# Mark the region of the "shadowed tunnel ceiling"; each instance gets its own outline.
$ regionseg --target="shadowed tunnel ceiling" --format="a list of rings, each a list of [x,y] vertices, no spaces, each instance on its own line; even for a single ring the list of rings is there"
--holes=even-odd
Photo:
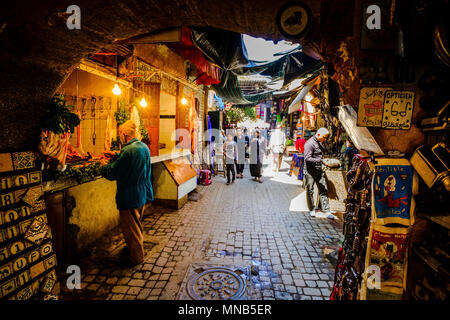
[[[0,151],[22,150],[33,147],[39,134],[38,123],[43,104],[52,96],[58,87],[82,59],[117,40],[170,27],[189,26],[209,26],[266,38],[276,40],[283,39],[276,26],[277,9],[287,1],[255,0],[219,0],[161,0],[89,1],[81,0],[75,2],[81,9],[81,30],[69,30],[66,26],[66,18],[60,16],[73,1],[16,1],[0,12],[0,87],[0,105],[1,111]],[[320,1],[304,1],[313,12],[314,24],[319,17]]]

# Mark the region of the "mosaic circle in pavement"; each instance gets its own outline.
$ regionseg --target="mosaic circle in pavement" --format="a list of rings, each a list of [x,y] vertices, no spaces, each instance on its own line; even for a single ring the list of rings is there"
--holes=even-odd
[[[215,267],[217,268],[209,268],[197,274],[195,274],[187,281],[187,293],[192,299],[199,300],[229,300],[238,299],[245,293],[246,283],[240,275],[227,268]]]

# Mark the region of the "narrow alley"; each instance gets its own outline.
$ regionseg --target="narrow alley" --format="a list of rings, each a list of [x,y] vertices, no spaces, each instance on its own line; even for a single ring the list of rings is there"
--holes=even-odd
[[[194,319],[248,315],[255,319],[281,318],[281,312],[305,314],[303,306],[313,305],[314,315],[327,308],[336,316],[338,301],[393,300],[424,301],[448,301],[450,296],[450,147],[450,49],[449,0],[138,0],[110,0],[44,1],[5,1],[0,21],[0,303],[12,301],[17,315],[23,311],[14,302],[60,300],[60,305],[107,302],[108,309],[138,300],[151,315],[162,310],[166,318]]]
[[[338,223],[330,220],[310,217],[308,212],[289,212],[290,203],[302,190],[299,180],[287,175],[288,167],[284,162],[281,171],[274,174],[269,166],[265,167],[262,184],[251,180],[247,167],[244,172],[245,177],[228,186],[222,176],[216,176],[210,186],[199,187],[200,200],[190,201],[180,210],[172,210],[155,206],[149,207],[143,222],[145,237],[146,256],[143,264],[133,268],[118,267],[113,256],[119,254],[125,244],[118,228],[97,246],[89,260],[93,265],[82,266],[82,290],[72,290],[62,294],[62,299],[192,299],[186,290],[187,278],[194,275],[191,270],[195,268],[226,267],[234,271],[241,269],[249,272],[248,291],[242,293],[241,299],[251,299],[319,300],[328,299],[333,282],[334,267],[324,258],[324,249],[337,248],[342,237]]]

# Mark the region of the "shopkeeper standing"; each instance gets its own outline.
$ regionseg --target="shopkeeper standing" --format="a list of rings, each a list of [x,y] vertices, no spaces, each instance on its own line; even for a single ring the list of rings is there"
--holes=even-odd
[[[324,164],[322,153],[324,149],[322,143],[328,139],[329,135],[329,130],[325,128],[321,128],[317,130],[316,134],[307,141],[304,146],[304,166],[306,185],[307,204],[310,211],[310,215],[314,217],[334,219],[336,218],[330,210],[327,192],[327,187],[325,175],[322,166]],[[314,184],[317,184],[319,193],[320,202],[323,212],[316,212],[314,202]]]
[[[150,153],[147,146],[136,138],[136,124],[131,120],[129,120],[119,127],[119,135],[122,145],[125,145],[121,151],[118,158],[113,163],[106,165],[102,168],[102,174],[109,180],[117,180],[117,189],[116,200],[117,206],[120,212],[120,224],[129,252],[129,257],[132,263],[136,265],[144,262],[143,230],[141,222],[143,217],[144,209],[145,204],[153,200],[153,192],[151,182],[151,168]]]

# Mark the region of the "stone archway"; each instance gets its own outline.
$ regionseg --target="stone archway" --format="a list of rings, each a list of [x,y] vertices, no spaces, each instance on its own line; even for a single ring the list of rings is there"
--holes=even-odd
[[[54,0],[43,3],[29,0],[10,3],[0,20],[0,111],[0,152],[30,149],[35,146],[38,132],[41,107],[53,94],[78,63],[89,54],[117,40],[170,27],[189,26],[209,26],[266,38],[276,40],[283,39],[276,25],[276,12],[287,0],[278,1],[262,0],[164,0],[126,0],[118,2],[102,0],[80,0],[76,3],[81,9],[81,30],[67,30],[65,12],[71,2]],[[300,43],[314,49],[323,60],[335,66],[336,72],[335,77],[344,93],[344,102],[356,106],[359,85],[357,59],[359,53],[357,25],[361,20],[357,13],[354,18],[355,31],[353,37],[342,39],[329,39],[325,40],[320,37],[320,0],[301,0],[312,9],[313,23],[312,31],[303,39],[298,39]],[[359,12],[360,0],[355,0],[355,13]]]

